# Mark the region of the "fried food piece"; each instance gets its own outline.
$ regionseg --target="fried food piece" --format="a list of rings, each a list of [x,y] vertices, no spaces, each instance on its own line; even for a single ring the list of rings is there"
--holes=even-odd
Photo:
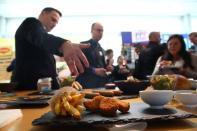
[[[81,84],[77,81],[75,81],[75,84],[78,86],[79,90],[82,90],[83,88]]]
[[[129,112],[128,111],[130,107],[130,106],[128,102],[121,101],[118,99],[112,98],[101,96],[97,96],[95,97],[91,100],[87,101],[84,102],[84,106],[91,111],[95,112],[98,111],[102,113],[103,115],[108,116],[112,116],[116,115],[116,111],[118,110],[123,113]]]
[[[85,94],[85,98],[90,98],[91,99],[95,97],[95,96],[99,96],[101,94],[98,93],[88,92],[83,93]]]
[[[168,60],[163,60],[162,62],[166,64],[171,65],[172,63],[172,61]]]
[[[119,90],[113,90],[114,95],[117,96],[121,96],[123,92]]]
[[[117,103],[118,101],[118,110],[122,112],[123,113],[129,112],[128,111],[130,108],[130,104],[127,102],[118,100]]]
[[[85,108],[91,111],[95,112],[98,108],[95,106],[94,105],[93,101],[91,100],[87,101],[85,101],[84,104]]]
[[[109,98],[105,97],[107,98],[103,98],[100,102],[100,103],[99,107],[101,111],[104,115],[111,116],[115,115],[118,108],[118,104],[116,99]]]
[[[99,107],[101,100],[105,98],[104,96],[98,96],[94,97],[93,101],[94,105],[98,110],[99,108]]]
[[[83,87],[82,86],[79,82],[75,81],[74,81],[71,86],[77,90],[82,90]]]
[[[77,110],[74,106],[70,105],[70,113],[69,111],[70,115],[71,115],[76,119],[78,120],[81,119],[81,115],[79,110]]]
[[[104,97],[105,96],[97,96],[92,99],[92,100],[84,102],[84,106],[88,109],[94,112],[98,110],[99,110],[99,106],[101,101]]]
[[[85,107],[81,105],[77,105],[76,109],[77,107],[77,109],[80,113],[84,111],[85,109]]]
[[[74,106],[81,105],[83,101],[83,99],[85,95],[86,94],[75,94],[77,95],[73,95],[70,100],[69,103]]]
[[[103,96],[112,97],[114,96],[114,92],[109,90],[110,91],[102,90],[95,90],[91,91],[94,93],[98,93]]]
[[[52,112],[56,115],[58,116],[73,117],[75,119],[80,120],[81,118],[81,112],[84,110],[83,103],[84,98],[85,94],[82,94],[76,91],[77,90],[71,87],[66,87],[61,89],[53,96],[49,102],[51,107]]]

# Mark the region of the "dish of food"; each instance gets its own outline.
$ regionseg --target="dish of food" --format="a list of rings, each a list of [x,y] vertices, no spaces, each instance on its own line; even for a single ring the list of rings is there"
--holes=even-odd
[[[192,90],[187,90],[183,91],[179,91],[175,93],[175,99],[182,103],[184,106],[189,107],[197,107],[197,92]]]
[[[6,101],[0,101],[1,104],[7,104],[9,106],[13,107],[17,106],[24,107],[28,106],[29,107],[34,107],[47,106],[48,104],[48,99],[43,99],[39,100],[41,99],[37,100],[26,100],[22,98],[18,98],[14,99],[10,100],[10,99]]]
[[[105,90],[102,89],[98,90],[100,89],[96,90],[93,89],[92,91],[81,91],[83,92],[80,92],[85,94],[85,98],[87,98],[91,99],[95,97],[96,96],[101,96],[99,95],[103,96],[112,97],[117,96],[121,96],[123,92],[119,90],[109,89],[107,90],[103,89]]]
[[[154,89],[159,90],[186,90],[191,88],[192,86],[190,81],[185,77],[181,75],[152,75],[154,76],[150,76],[150,80],[151,84],[152,85]]]
[[[174,87],[175,83],[175,79],[173,77],[169,77],[169,75],[154,75],[156,76],[152,76],[150,82],[151,80],[151,85],[152,85],[154,89],[159,90],[172,90]]]
[[[50,103],[50,106],[53,113],[58,116],[71,117],[78,120],[81,119],[81,112],[85,109],[83,105],[83,99],[85,95],[78,92],[77,91],[77,90],[71,87],[67,87],[60,89],[52,98],[49,103]]]
[[[122,113],[118,111],[117,112],[115,116],[110,116],[112,117],[102,115],[99,113],[89,112],[91,111],[86,110],[81,113],[81,119],[77,120],[71,117],[65,117],[57,116],[53,113],[51,111],[42,115],[40,118],[35,119],[32,123],[35,126],[40,125],[53,126],[57,127],[62,126],[74,126],[72,127],[94,126],[102,124],[119,124],[142,121],[151,121],[168,120],[176,119],[193,118],[197,118],[197,115],[175,108],[152,109],[146,104],[141,102],[139,103],[130,103],[130,107],[131,107],[127,113]]]
[[[67,76],[69,77],[63,78],[59,81],[61,81],[60,86],[61,84],[61,87],[67,86],[71,86],[72,84],[75,80],[72,76]]]
[[[86,108],[87,109],[93,112],[99,112],[104,115],[107,116],[112,116],[116,115],[117,111],[118,110],[123,113],[129,112],[128,111],[130,107],[129,103],[127,102],[121,101],[118,99],[112,98],[101,96],[97,96],[95,97],[91,100],[86,101],[85,100],[84,105]]]
[[[123,90],[123,94],[139,94],[139,91],[144,90],[150,85],[150,82],[147,80],[138,80],[136,79],[133,81],[130,79],[126,80],[122,80],[113,82],[118,86],[118,87],[122,92]]]
[[[18,99],[26,101],[34,101],[43,100],[47,100],[51,98],[50,96],[39,95],[37,96],[31,96],[19,97]]]
[[[174,94],[172,90],[146,90],[144,91],[140,91],[140,97],[144,102],[150,106],[150,108],[159,109],[164,108],[164,104],[165,105],[172,100]]]

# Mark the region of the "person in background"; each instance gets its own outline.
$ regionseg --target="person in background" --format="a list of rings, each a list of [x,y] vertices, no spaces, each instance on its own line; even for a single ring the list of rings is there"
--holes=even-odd
[[[137,66],[139,58],[140,53],[141,53],[144,48],[142,44],[138,43],[139,44],[134,45],[134,50],[137,55],[135,59],[135,68]]]
[[[134,45],[135,51],[138,56],[142,51],[144,49],[143,45],[139,43],[139,44]]]
[[[163,56],[160,56],[157,61],[157,63],[154,70],[153,75],[162,74],[179,74],[183,75],[187,77],[194,78],[196,78],[196,73],[194,73],[194,67],[193,67],[191,58],[190,53],[189,54],[186,50],[186,47],[185,42],[182,35],[176,34],[171,36],[170,36],[167,42],[167,49],[168,49]]]
[[[117,61],[118,65],[114,67],[114,69],[112,73],[113,78],[114,82],[116,80],[127,80],[127,77],[131,75],[131,71],[127,65],[127,61],[126,61],[124,56],[119,56]]]
[[[148,79],[147,76],[152,74],[153,71],[157,60],[159,56],[161,56],[163,52],[163,50],[161,46],[160,45],[160,32],[151,32],[149,35],[149,44],[148,42],[147,48],[146,48],[140,53],[138,61],[135,66],[134,75],[133,73],[134,77],[135,77],[139,79]]]
[[[197,32],[193,32],[189,34],[189,38],[191,42],[192,44],[193,42],[193,46],[190,46],[192,47],[188,50],[191,52],[197,53]]]
[[[84,49],[83,48],[83,52],[87,58],[90,65],[90,67],[86,69],[84,73],[79,75],[76,79],[84,88],[95,88],[102,87],[108,82],[108,78],[106,74],[107,71],[106,66],[107,66],[105,60],[105,54],[104,50],[101,46],[99,42],[101,39],[103,35],[103,27],[100,23],[96,22],[97,23],[93,23],[91,27],[91,33],[92,37],[90,40],[82,42],[80,43],[90,43],[90,48]]]
[[[113,70],[113,65],[114,61],[113,56],[113,50],[111,49],[109,49],[105,51],[105,56],[106,66],[108,69],[107,70],[112,72]]]
[[[38,19],[31,17],[25,19],[22,23],[17,30],[15,34],[16,59],[14,79],[12,79],[13,82],[17,82],[17,89],[23,90],[30,89],[37,89],[37,83],[38,79],[42,78],[51,77],[52,79],[52,89],[59,89],[59,84],[57,78],[56,68],[54,59],[53,54],[62,55],[67,63],[71,71],[74,75],[78,75],[80,73],[84,72],[84,68],[90,66],[86,58],[82,52],[80,48],[87,48],[90,46],[83,44],[85,45],[74,44],[67,40],[53,35],[48,33],[56,26],[59,21],[60,17],[62,16],[61,12],[56,9],[51,7],[47,7],[42,10],[40,14]]]

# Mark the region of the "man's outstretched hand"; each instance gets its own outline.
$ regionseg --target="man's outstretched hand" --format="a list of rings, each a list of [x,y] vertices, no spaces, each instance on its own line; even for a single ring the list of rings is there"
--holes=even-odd
[[[63,43],[60,49],[62,51],[64,59],[66,62],[70,70],[72,75],[74,76],[78,76],[80,74],[78,73],[83,73],[85,68],[88,68],[89,67],[89,63],[82,51],[81,49],[88,48],[91,46],[88,44],[78,44],[72,43],[69,41],[67,41]]]

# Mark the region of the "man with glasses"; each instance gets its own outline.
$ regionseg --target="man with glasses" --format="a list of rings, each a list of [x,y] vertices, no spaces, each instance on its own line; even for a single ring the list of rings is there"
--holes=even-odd
[[[90,48],[83,49],[83,52],[87,58],[90,65],[90,67],[86,69],[84,73],[79,75],[79,77],[77,77],[77,81],[85,88],[92,88],[103,87],[106,83],[107,82],[106,69],[105,57],[103,48],[101,47],[99,42],[102,37],[103,33],[103,26],[99,23],[93,23],[91,27],[91,31],[92,37],[90,40],[82,42],[80,43],[90,43]]]

